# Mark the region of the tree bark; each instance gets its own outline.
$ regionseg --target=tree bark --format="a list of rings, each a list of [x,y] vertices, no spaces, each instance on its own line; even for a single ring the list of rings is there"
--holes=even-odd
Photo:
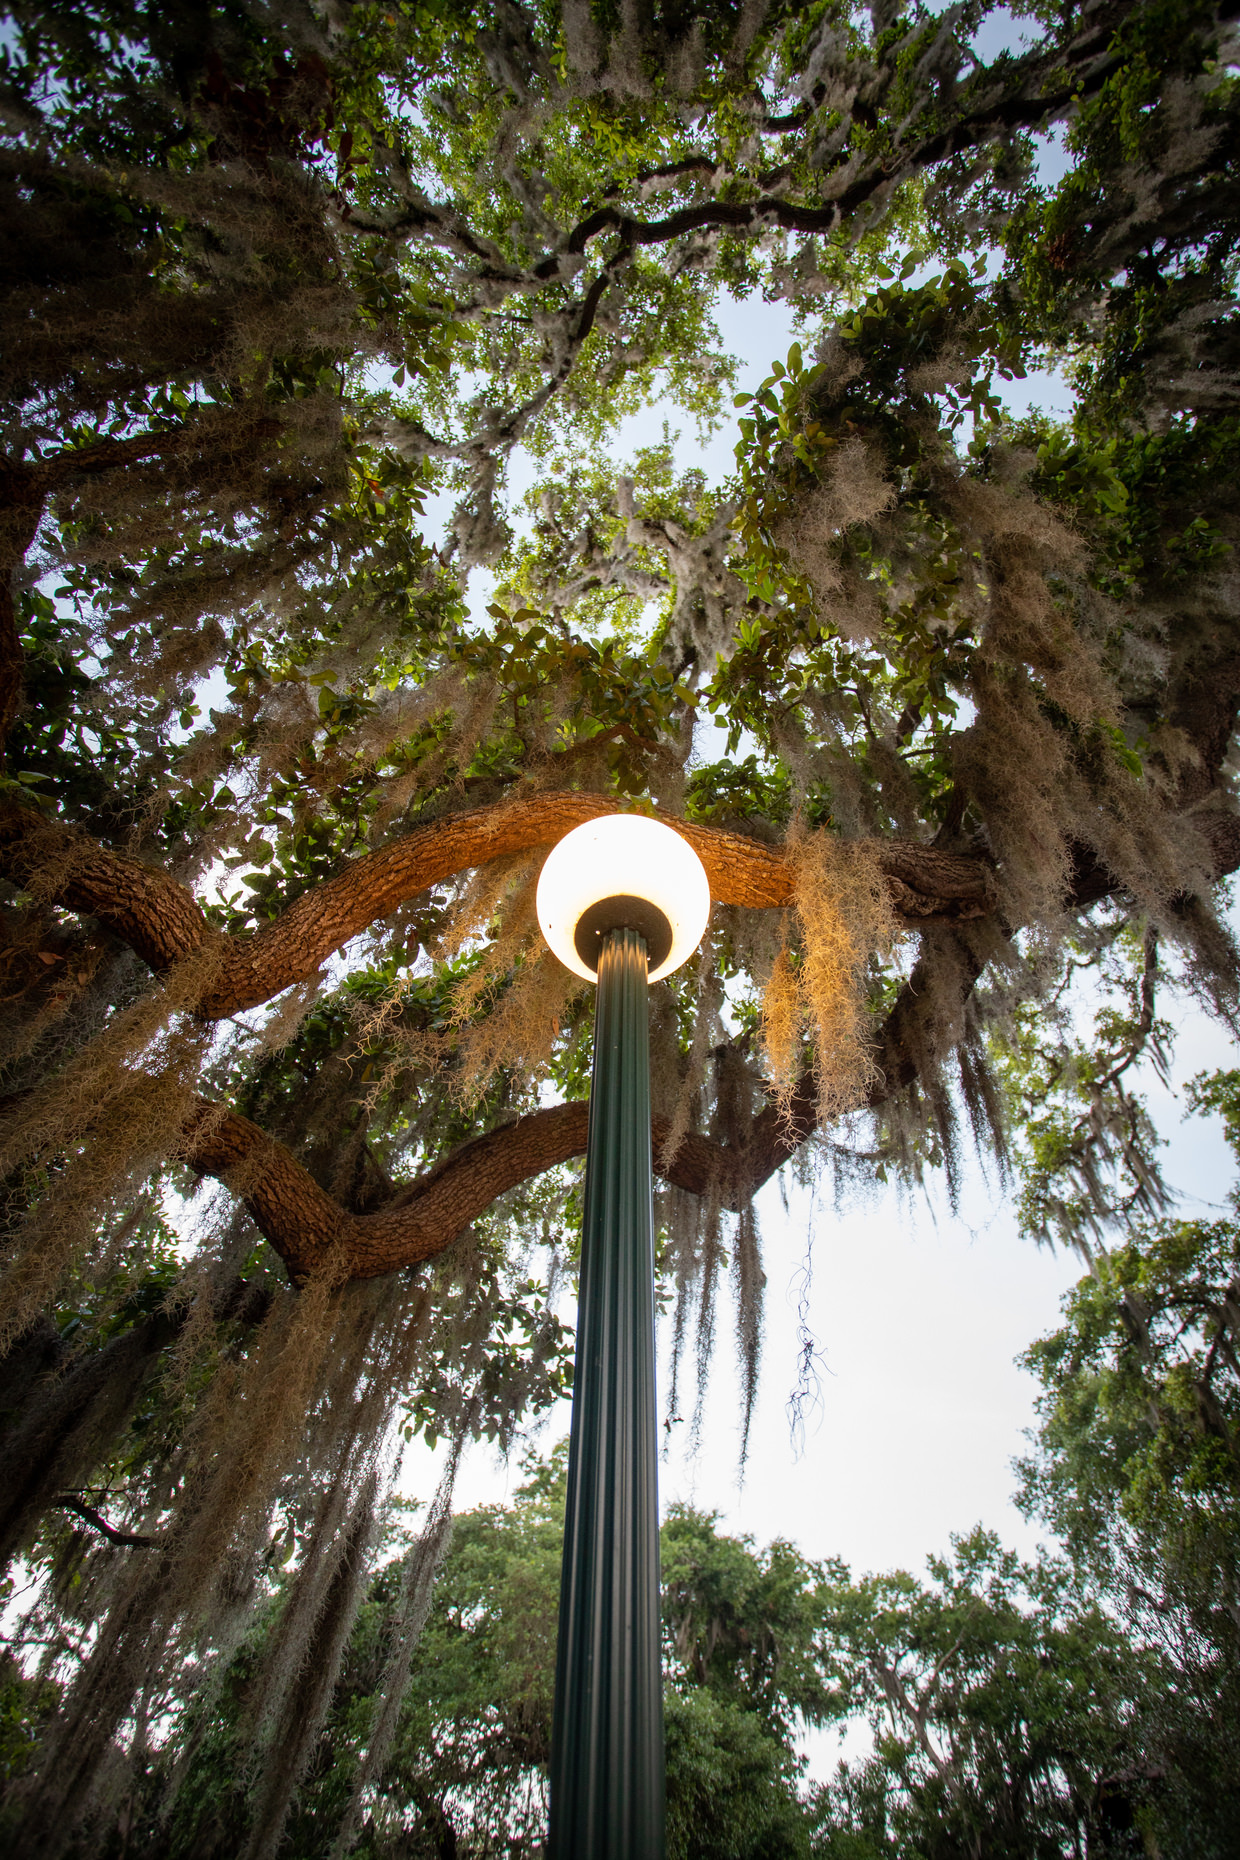
[[[305,980],[350,939],[408,899],[467,869],[553,843],[578,824],[623,810],[611,797],[570,791],[552,791],[438,820],[351,862],[339,873],[302,893],[277,918],[252,935],[223,936],[213,930],[191,892],[161,870],[106,848],[16,802],[0,808],[0,874],[23,886],[36,883],[46,900],[92,915],[131,946],[156,972],[164,972],[214,939],[218,957],[199,1007],[205,1018],[218,1019],[261,1005],[289,986]],[[881,842],[877,851],[897,913],[908,926],[979,919],[995,908],[994,876],[986,861],[909,841]],[[780,907],[792,903],[795,873],[783,850],[734,832],[662,816],[699,852],[717,902],[754,908]]]
[[[201,1099],[181,1140],[180,1159],[195,1172],[217,1178],[243,1199],[257,1226],[279,1254],[294,1284],[323,1276],[334,1282],[378,1276],[441,1254],[501,1193],[586,1152],[589,1101],[575,1101],[533,1112],[465,1142],[377,1212],[356,1216],[339,1205],[288,1150],[249,1119]],[[783,1161],[788,1149],[766,1142],[755,1147],[751,1164],[748,1150],[731,1150],[701,1135],[689,1134],[663,1174],[669,1182],[699,1195],[719,1183],[725,1205],[734,1208]],[[656,1156],[668,1133],[667,1121],[656,1117],[651,1126]],[[751,1168],[763,1172],[751,1185]]]
[[[589,1101],[575,1101],[530,1113],[465,1142],[378,1211],[353,1215],[325,1192],[286,1146],[225,1106],[200,1100],[183,1137],[180,1158],[195,1171],[218,1179],[243,1199],[253,1220],[281,1258],[293,1284],[323,1276],[334,1282],[377,1276],[414,1265],[444,1251],[502,1193],[586,1151]],[[666,1167],[658,1162],[669,1130],[666,1119],[653,1118],[651,1133],[656,1172],[673,1185],[698,1196],[714,1193],[724,1207],[738,1211],[818,1127],[818,1096],[815,1078],[807,1072],[795,1089],[785,1112],[772,1103],[757,1114],[741,1143],[726,1146],[698,1133],[687,1133]],[[957,969],[959,1000],[943,1003],[927,994],[920,964],[900,992],[878,1038],[883,1068],[867,1102],[873,1109],[916,1076],[919,1058],[942,1037],[941,1017],[962,1007],[982,962],[964,951]]]

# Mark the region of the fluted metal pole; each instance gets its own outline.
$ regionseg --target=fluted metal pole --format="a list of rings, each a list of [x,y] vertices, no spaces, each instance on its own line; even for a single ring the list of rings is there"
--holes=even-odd
[[[604,939],[598,973],[592,1091],[590,1105],[577,1339],[551,1757],[549,1860],[661,1860],[665,1850],[664,1746],[659,1613],[659,1566],[647,970],[646,943],[632,930],[617,930]]]

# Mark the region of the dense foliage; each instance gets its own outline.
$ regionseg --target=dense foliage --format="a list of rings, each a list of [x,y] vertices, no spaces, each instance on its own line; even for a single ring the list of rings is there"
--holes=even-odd
[[[253,1659],[252,1708],[240,1717],[251,1860],[276,1852],[355,1642],[402,1442],[449,1439],[450,1473],[395,1583],[374,1711],[340,1842],[354,1840],[392,1752],[446,1529],[455,1452],[477,1434],[508,1447],[571,1377],[565,1310],[585,1127],[589,1000],[539,945],[531,889],[544,848],[581,819],[636,806],[678,822],[705,861],[716,906],[699,959],[651,994],[661,1271],[680,1355],[712,1355],[720,1274],[733,1273],[744,1412],[760,1366],[762,1269],[751,1197],[780,1167],[954,1178],[963,1130],[1002,1166],[1012,1136],[1027,1227],[1090,1249],[1164,1203],[1133,1067],[1167,1045],[1156,997],[1171,975],[1232,1022],[1240,963],[1215,904],[1240,851],[1229,773],[1236,704],[1238,90],[1232,8],[1199,0],[1040,0],[1016,24],[983,6],[646,4],[639,0],[289,0],[15,0],[0,42],[3,359],[0,363],[0,907],[3,929],[0,1537],[13,1583],[30,1582],[19,1710],[49,1713],[37,1771],[18,1748],[5,1813],[23,1853],[58,1854],[137,1788],[152,1747],[190,1748],[189,1701]],[[707,1662],[678,1719],[685,1763],[786,1767],[777,1710]],[[1232,1337],[1222,1238],[1098,1270],[1120,1302],[1149,1273],[1151,1367],[1186,1283],[1206,1286]],[[1005,1585],[1026,1585],[1029,1660],[1077,1604],[979,1544],[933,1580],[984,1591],[1002,1646]],[[791,314],[799,337],[740,404],[719,330],[728,297]],[[705,434],[734,422],[735,468],[716,483],[666,435],[629,451],[624,422],[654,404]],[[1007,384],[1050,366],[1068,386],[1067,418],[1005,412]],[[1046,1830],[1088,1815],[1043,1753],[1030,1772]],[[1094,1040],[1072,1020],[1081,978],[1110,990]],[[169,1771],[162,1814],[185,1817],[190,1759]],[[872,1831],[885,1798],[858,1780],[847,1811]],[[933,1788],[910,1753],[901,1801]]]
[[[1149,1757],[1167,1818],[1189,1850],[1229,1852],[1235,1843],[1234,1801],[1240,1785],[1240,1748],[1235,1731],[1240,1690],[1240,1361],[1237,1355],[1237,1294],[1240,1289],[1240,1232],[1234,1189],[1227,1219],[1137,1224],[1099,1259],[1066,1305],[1064,1329],[1034,1344],[1026,1359],[1044,1387],[1036,1452],[1023,1463],[1023,1505],[1041,1515],[1063,1540],[1076,1565],[1105,1593],[1133,1640],[1158,1651],[1175,1679],[1152,1703]],[[1229,1070],[1194,1081],[1196,1107],[1222,1113],[1233,1154],[1240,1136],[1240,1076]]]
[[[981,1528],[955,1539],[951,1556],[930,1558],[926,1581],[902,1570],[855,1579],[838,1560],[811,1562],[780,1540],[761,1550],[721,1532],[715,1517],[674,1506],[662,1531],[669,1829],[672,1860],[932,1860],[936,1856],[1229,1856],[1235,1853],[1235,1618],[1216,1624],[1209,1675],[1199,1661],[1204,1618],[1184,1594],[1176,1532],[1190,1531],[1198,1502],[1186,1480],[1162,1492],[1160,1537],[1123,1494],[1124,1540],[1143,1546],[1145,1582],[1158,1584],[1158,1602],[1097,1555],[1099,1481],[1064,1473],[1065,1446],[1087,1451],[1099,1425],[1071,1415],[1087,1351],[1106,1380],[1130,1373],[1131,1336],[1100,1350],[1097,1321],[1083,1314],[1097,1283],[1088,1278],[1066,1302],[1066,1329],[1035,1347],[1049,1392],[1037,1461],[1057,1494],[1044,1516],[1064,1530],[1069,1552],[1023,1564]],[[563,1446],[542,1462],[530,1455],[514,1501],[457,1518],[393,1736],[354,1830],[359,1853],[374,1856],[538,1855],[543,1849],[565,1473]],[[214,1857],[243,1851],[266,1790],[248,1755],[262,1704],[262,1674],[293,1597],[286,1577],[274,1576],[265,1612],[214,1688],[191,1705],[186,1748],[169,1745],[145,1758],[108,1831],[97,1830],[89,1852]],[[409,1526],[397,1517],[356,1615],[281,1852],[298,1860],[335,1854],[383,1700],[383,1673],[399,1626]],[[860,1718],[869,1722],[873,1745],[822,1783],[806,1782],[801,1736]],[[8,1772],[20,1774],[56,1689],[8,1677]],[[1139,1487],[1152,1432],[1145,1416],[1126,1439],[1128,1494]],[[1064,1505],[1093,1520],[1093,1547],[1071,1526]],[[169,1778],[181,1770],[174,1809],[167,1813]]]

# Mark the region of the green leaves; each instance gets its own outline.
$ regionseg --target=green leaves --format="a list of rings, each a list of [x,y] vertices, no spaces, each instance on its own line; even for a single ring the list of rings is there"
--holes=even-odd
[[[1111,1249],[1095,1256],[1091,1271],[1064,1301],[1063,1327],[1033,1344],[1022,1360],[1043,1387],[1031,1452],[1020,1462],[1022,1508],[1037,1515],[1063,1539],[1081,1570],[1089,1573],[1137,1643],[1165,1647],[1170,1668],[1149,1717],[1149,1766],[1164,1765],[1168,1787],[1149,1806],[1145,1823],[1169,1852],[1225,1854],[1231,1837],[1227,1815],[1216,1806],[1235,1792],[1240,1766],[1230,1729],[1240,1692],[1240,1662],[1232,1613],[1240,1577],[1240,1378],[1232,1307],[1240,1268],[1240,1232],[1232,1219],[1134,1225]],[[1233,1138],[1234,1074],[1218,1073],[1193,1083],[1198,1108],[1222,1110]]]
[[[1039,482],[1050,496],[1073,505],[1086,520],[1097,520],[1107,515],[1122,516],[1129,502],[1129,490],[1116,466],[1119,441],[1115,438],[1093,445],[1077,440],[1063,428],[1049,433],[1039,446],[1037,454]]]
[[[938,1860],[973,1845],[978,1852],[1011,1854],[1071,1852],[1092,1825],[1098,1789],[1141,1750],[1141,1713],[1157,1694],[1159,1660],[1130,1646],[1109,1615],[1090,1600],[1065,1562],[1045,1556],[1029,1566],[1001,1547],[993,1534],[980,1529],[953,1540],[953,1556],[931,1559],[929,1584],[902,1572],[829,1585],[824,1595],[825,1641],[844,1702],[864,1708],[877,1736],[875,1756],[842,1769],[818,1796],[825,1854],[929,1855]],[[1129,1807],[1149,1799],[1134,1767]]]
[[[518,752],[525,753],[524,719],[536,733],[547,698],[553,694],[564,718],[557,728],[558,752],[566,757],[596,737],[609,739],[608,758],[616,791],[636,797],[647,792],[649,760],[693,693],[665,666],[657,652],[630,652],[612,638],[597,643],[551,626],[527,607],[512,613],[495,604],[488,609],[497,624],[483,633],[464,636],[453,654],[476,674],[495,678],[507,695]]]

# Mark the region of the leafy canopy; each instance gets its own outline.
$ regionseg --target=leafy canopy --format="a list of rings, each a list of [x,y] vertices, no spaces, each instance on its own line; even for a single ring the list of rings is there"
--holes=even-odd
[[[1001,1164],[1013,1128],[1029,1228],[1090,1247],[1160,1195],[1130,1068],[1164,1039],[1156,997],[1172,975],[1234,1017],[1237,961],[1215,894],[1240,857],[1228,772],[1235,711],[1237,88],[1231,15],[1200,0],[1040,5],[994,57],[977,53],[985,7],[729,6],[295,1],[276,15],[245,0],[20,0],[0,44],[4,248],[0,556],[0,846],[6,991],[0,1347],[6,1351],[3,1546],[40,1577],[31,1623],[65,1692],[17,1815],[32,1852],[64,1846],[119,1744],[179,1734],[190,1690],[225,1671],[286,1550],[294,1600],[260,1661],[249,1757],[265,1779],[246,1851],[271,1853],[327,1716],[401,1439],[488,1435],[505,1447],[569,1382],[562,1295],[572,1276],[589,1061],[589,999],[541,950],[530,900],[542,849],[578,820],[637,806],[678,821],[708,861],[717,906],[699,959],[651,996],[662,1283],[678,1350],[710,1360],[720,1274],[733,1272],[745,1412],[760,1366],[762,1261],[752,1196],[781,1167],[955,1180],[962,1129]],[[704,1661],[716,1689],[681,1721],[686,1741],[759,1763],[784,1724],[762,1643],[730,1646],[725,1617]],[[742,403],[719,330],[722,293],[791,314],[797,341]],[[633,450],[626,421],[658,400],[671,417],[735,440],[734,468],[717,482],[671,433]],[[1058,1010],[1073,973],[1112,962],[1116,1003],[1086,1064]],[[451,1500],[445,1487],[398,1611],[410,1659]],[[1011,384],[1049,365],[1068,386],[1068,416],[1010,415]],[[385,1664],[389,1737],[409,1670]],[[1056,135],[1071,158],[1061,181],[1038,165]],[[1038,1812],[1068,1825],[1053,1779]]]

